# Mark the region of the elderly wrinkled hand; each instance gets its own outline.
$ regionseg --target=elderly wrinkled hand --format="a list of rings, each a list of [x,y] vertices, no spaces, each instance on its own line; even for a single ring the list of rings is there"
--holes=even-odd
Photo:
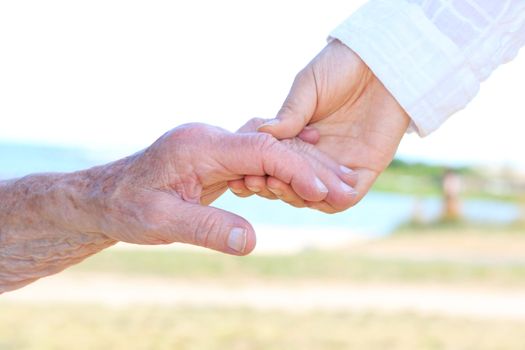
[[[21,287],[42,277],[56,273],[120,241],[138,244],[159,244],[179,242],[201,246],[236,255],[246,255],[255,247],[255,234],[251,225],[243,218],[220,209],[207,206],[227,189],[227,182],[250,176],[269,176],[289,186],[291,190],[312,203],[326,201],[340,206],[352,199],[351,186],[354,180],[336,163],[298,139],[281,141],[266,133],[232,133],[219,128],[201,124],[188,124],[176,128],[164,135],[147,149],[113,163],[73,173],[36,174],[9,181],[0,181],[0,236],[2,243],[0,253],[0,293]]]
[[[327,201],[336,205],[343,205],[352,199],[353,194],[350,185],[354,181],[338,164],[298,139],[281,142],[266,133],[231,133],[218,128],[202,124],[190,124],[176,128],[166,134],[146,150],[100,170],[102,176],[111,178],[104,182],[112,184],[102,197],[105,209],[103,233],[116,240],[141,244],[158,244],[176,242],[190,243],[237,255],[248,254],[255,246],[255,235],[252,226],[243,218],[220,209],[206,206],[227,188],[227,182],[249,176],[270,176],[289,186],[297,194],[311,202]]]
[[[330,213],[340,211],[356,204],[368,191],[378,176],[388,165],[392,159],[402,137],[406,131],[409,123],[408,115],[362,60],[350,49],[335,39],[297,75],[290,92],[276,118],[259,127],[260,131],[270,133],[279,139],[297,136],[316,144],[316,148],[324,152],[338,162],[354,170],[359,179],[355,187],[357,194],[352,202],[345,208],[335,207],[326,202],[314,203],[307,201],[299,194],[277,180],[262,177],[233,181],[228,184],[233,192],[243,197],[253,193],[250,188],[264,188],[272,190],[271,186],[277,186],[281,190],[274,196],[296,206],[306,206]],[[310,130],[303,130],[308,125]]]

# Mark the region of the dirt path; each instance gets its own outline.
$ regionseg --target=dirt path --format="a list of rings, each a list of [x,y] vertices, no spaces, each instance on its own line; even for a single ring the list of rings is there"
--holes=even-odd
[[[292,311],[325,310],[341,311],[345,310],[398,312],[403,311],[450,316],[463,316],[481,318],[525,319],[525,290],[484,290],[468,288],[452,288],[421,286],[384,285],[312,284],[281,284],[255,283],[236,285],[229,285],[214,283],[181,281],[165,279],[141,278],[123,278],[105,275],[68,276],[63,274],[42,280],[23,289],[0,296],[0,305],[5,302],[14,303],[50,302],[69,303],[93,303],[119,307],[141,304],[212,307],[243,307]]]

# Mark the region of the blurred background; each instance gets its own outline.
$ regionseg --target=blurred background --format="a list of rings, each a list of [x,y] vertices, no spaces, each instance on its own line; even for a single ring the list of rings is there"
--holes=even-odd
[[[214,204],[242,215],[252,222],[258,235],[258,245],[251,257],[237,258],[186,246],[148,247],[117,245],[58,275],[37,282],[21,290],[0,295],[0,349],[512,349],[525,349],[525,199],[524,114],[522,81],[525,71],[523,55],[495,72],[469,107],[451,118],[439,131],[424,139],[407,134],[391,167],[380,177],[372,192],[356,207],[342,214],[326,215],[256,198],[238,199],[227,193]],[[270,0],[263,2],[197,0],[192,2],[95,0],[87,2],[0,1],[0,180],[37,172],[72,171],[111,161],[146,147],[167,130],[185,122],[200,121],[234,130],[252,117],[273,117],[284,99],[296,73],[323,48],[328,33],[365,1],[329,0],[315,2]]]

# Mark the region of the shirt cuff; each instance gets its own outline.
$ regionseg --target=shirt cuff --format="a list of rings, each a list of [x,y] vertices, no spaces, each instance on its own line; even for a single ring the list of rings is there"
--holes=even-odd
[[[465,106],[479,91],[479,82],[459,48],[430,21],[418,5],[404,1],[380,0],[371,0],[357,11],[330,34],[331,39],[337,39],[357,53],[405,110],[412,119],[411,130],[417,132],[421,136],[425,136],[435,130],[451,115]]]

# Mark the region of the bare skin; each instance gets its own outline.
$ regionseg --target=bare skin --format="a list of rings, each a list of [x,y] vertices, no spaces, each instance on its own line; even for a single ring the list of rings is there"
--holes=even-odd
[[[379,175],[390,163],[409,124],[409,117],[403,109],[362,60],[350,49],[335,39],[329,44],[297,75],[290,92],[276,118],[259,127],[259,131],[270,133],[278,139],[284,139],[298,136],[312,143],[316,143],[316,147],[338,162],[354,170],[358,179],[356,186],[357,195],[347,207],[336,207],[327,203],[312,203],[295,192],[289,186],[271,177],[248,177],[244,179],[229,182],[230,189],[238,195],[244,197],[256,193],[267,198],[278,198],[295,206],[302,207],[306,206],[330,213],[341,211],[355,204],[365,196]],[[307,125],[309,129],[304,130]]]
[[[139,244],[166,244],[176,242],[192,244],[235,255],[246,255],[255,248],[255,233],[252,226],[244,219],[232,213],[207,206],[227,189],[227,182],[249,176],[271,176],[290,186],[296,194],[313,202],[327,201],[339,206],[352,200],[352,196],[345,192],[345,182],[352,183],[338,165],[307,144],[297,139],[281,142],[268,134],[258,133],[234,134],[218,128],[200,124],[189,124],[174,129],[164,135],[146,150],[109,164],[69,174],[47,174],[31,175],[20,179],[0,182],[0,292],[16,289],[44,276],[56,273],[120,241]]]

